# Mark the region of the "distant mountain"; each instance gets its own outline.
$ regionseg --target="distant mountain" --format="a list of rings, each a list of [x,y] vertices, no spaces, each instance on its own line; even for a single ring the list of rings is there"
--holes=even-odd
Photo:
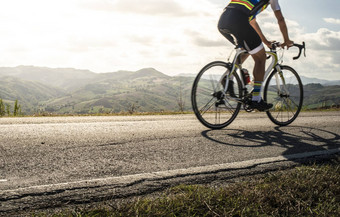
[[[196,77],[197,75],[198,74],[186,73],[181,73],[176,76],[185,77]]]
[[[178,111],[180,108],[178,104],[181,94],[183,98],[184,110],[191,110],[191,101],[190,99],[191,89],[195,75],[177,76],[168,76],[160,72],[153,68],[147,68],[136,71],[122,71],[106,73],[96,73],[86,70],[81,70],[69,68],[52,68],[28,66],[20,66],[12,68],[0,67],[0,97],[7,103],[13,103],[17,98],[22,107],[22,111],[26,114],[33,114],[40,111],[61,114],[70,114],[77,113],[81,114],[96,113],[113,113],[134,111],[143,112]],[[305,87],[305,106],[309,108],[321,107],[319,105],[340,105],[340,86],[324,86],[329,84],[329,81],[302,77]]]
[[[63,97],[54,99],[46,102],[46,109],[51,112],[57,111],[63,113],[85,113],[114,112],[129,111],[134,108],[140,112],[157,111],[173,111],[178,110],[177,99],[180,90],[184,94],[186,99],[189,99],[189,96],[192,80],[187,78],[177,78],[168,76],[161,73],[154,69],[150,68],[140,70],[135,72],[127,71],[122,71],[111,73],[98,74],[96,80],[91,83],[87,84],[68,95]],[[187,100],[187,109],[191,106]],[[183,89],[178,88],[183,84]]]
[[[304,76],[300,76],[301,79],[303,84],[305,85],[314,83],[317,84],[317,83],[321,84],[325,86],[338,85],[340,85],[340,80],[329,80],[314,78],[312,78]],[[177,75],[179,76],[186,77],[196,77],[197,74],[183,73],[181,74]]]
[[[88,113],[129,111],[133,110],[143,112],[178,110],[177,102],[180,91],[186,100],[186,109],[191,108],[189,102],[192,79],[188,78],[172,77],[166,75],[152,68],[147,68],[136,71],[122,71],[107,73],[96,73],[86,70],[69,69],[67,68],[55,69],[43,67],[25,66],[20,66],[13,68],[0,68],[0,97],[6,102],[12,102],[17,98],[22,106],[23,111],[27,114],[32,114],[37,111],[41,110],[60,114],[69,113]]]
[[[300,76],[301,79],[303,84],[305,85],[314,83],[315,84],[321,84],[325,86],[338,85],[340,85],[340,80],[327,80],[315,78],[311,78],[303,76]]]
[[[49,68],[45,67],[25,66],[19,66],[14,68],[8,67],[0,67],[0,77],[5,76],[10,76],[18,78],[29,81],[36,81],[42,83],[46,85],[52,86],[60,88],[67,90],[73,90],[79,87],[92,81],[98,74],[95,73],[88,70],[83,70],[68,68]]]

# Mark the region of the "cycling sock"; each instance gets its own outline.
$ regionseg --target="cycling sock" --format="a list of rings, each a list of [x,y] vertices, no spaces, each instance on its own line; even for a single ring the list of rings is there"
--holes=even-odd
[[[252,101],[256,101],[259,102],[261,101],[261,97],[260,93],[261,91],[262,81],[255,81],[254,84],[254,88],[252,96]]]

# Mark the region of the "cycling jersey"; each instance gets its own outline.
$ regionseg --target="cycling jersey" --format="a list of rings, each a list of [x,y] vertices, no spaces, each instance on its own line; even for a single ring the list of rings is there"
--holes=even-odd
[[[255,18],[256,16],[267,8],[270,3],[271,6],[273,11],[281,10],[279,5],[278,0],[231,0],[230,5],[229,3],[228,8],[237,8],[245,13],[249,16],[249,20],[251,20]]]
[[[274,11],[281,10],[277,0],[231,0],[230,4],[226,8],[221,16],[218,24],[218,28],[222,35],[226,37],[229,41],[236,45],[240,46],[246,49],[252,55],[258,52],[264,48],[261,38],[249,22],[249,21],[253,19],[260,13],[267,8],[269,3]]]

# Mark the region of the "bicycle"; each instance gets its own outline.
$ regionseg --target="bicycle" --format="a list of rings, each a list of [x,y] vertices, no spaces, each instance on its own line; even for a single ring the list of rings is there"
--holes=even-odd
[[[234,50],[236,53],[231,63],[229,55],[228,62],[216,61],[210,63],[203,67],[196,77],[192,86],[191,99],[193,109],[196,116],[201,123],[205,126],[212,129],[221,129],[232,123],[238,115],[242,105],[245,111],[252,112],[253,110],[250,105],[252,94],[251,86],[247,85],[240,58],[241,54],[247,53],[247,51],[237,46]],[[272,122],[280,126],[285,126],[290,124],[296,119],[300,112],[303,104],[303,86],[300,78],[297,72],[291,67],[286,65],[282,65],[283,61],[284,51],[280,59],[277,53],[280,43],[274,42],[270,51],[266,51],[267,59],[273,59],[265,73],[264,80],[261,91],[264,100],[268,103],[273,104],[273,108],[265,112]],[[299,48],[299,55],[293,58],[294,60],[299,59],[303,50],[306,57],[305,41],[302,45],[298,44],[292,45]],[[229,87],[230,82],[234,84]]]

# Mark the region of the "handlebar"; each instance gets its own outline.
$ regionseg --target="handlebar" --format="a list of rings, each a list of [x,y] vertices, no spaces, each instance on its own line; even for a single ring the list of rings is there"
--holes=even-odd
[[[296,60],[300,58],[302,51],[303,49],[305,58],[306,56],[306,49],[305,42],[302,42],[302,45],[294,43],[293,46],[297,47],[299,48],[299,52],[298,56],[294,57],[293,56],[293,60]],[[281,46],[281,43],[277,42],[274,42],[270,45],[272,46],[271,50],[275,51],[276,49],[277,48]]]
[[[306,58],[306,53],[305,42],[303,42],[302,45],[297,44],[293,44],[293,46],[295,46],[299,48],[299,52],[298,56],[294,57],[293,60],[296,60],[300,58],[302,51],[303,49],[304,51],[304,55]]]

